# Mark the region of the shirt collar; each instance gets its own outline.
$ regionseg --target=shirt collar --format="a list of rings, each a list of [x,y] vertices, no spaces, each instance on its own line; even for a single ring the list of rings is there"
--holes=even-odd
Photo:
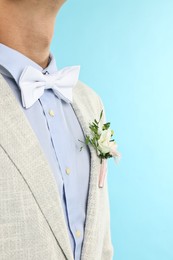
[[[47,73],[51,74],[57,71],[57,67],[56,62],[54,57],[51,52],[49,57],[50,61],[47,67],[43,69],[42,67],[21,53],[5,45],[0,43],[0,73],[1,73],[8,77],[14,78],[14,79],[18,85],[19,81],[19,79],[22,72],[26,66],[32,66],[40,71],[44,74],[47,72]]]

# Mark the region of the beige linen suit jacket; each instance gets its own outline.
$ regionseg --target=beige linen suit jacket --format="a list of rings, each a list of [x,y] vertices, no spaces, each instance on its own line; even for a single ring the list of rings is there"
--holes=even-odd
[[[55,179],[36,136],[11,89],[0,73],[0,260],[63,260],[65,259],[72,260],[73,256],[69,239],[63,211]],[[91,154],[91,167],[86,222],[81,260],[112,260],[113,250],[110,233],[110,226],[109,203],[107,187],[107,178],[103,188],[98,188],[98,182],[100,170],[100,161],[92,147],[89,147]],[[94,91],[79,81],[73,89],[73,107],[85,134],[89,134],[89,123],[98,118],[103,107],[100,99]]]

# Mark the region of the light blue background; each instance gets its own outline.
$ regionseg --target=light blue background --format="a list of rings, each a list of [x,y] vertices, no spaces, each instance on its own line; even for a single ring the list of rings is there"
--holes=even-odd
[[[93,88],[101,97],[105,106],[107,117],[107,121],[111,121],[111,125],[115,132],[115,136],[119,146],[119,151],[123,154],[119,165],[114,164],[113,160],[109,160],[109,189],[111,209],[111,219],[112,239],[115,251],[114,260],[173,260],[173,1],[163,0],[137,0],[68,0],[62,8],[57,19],[52,49],[56,56],[58,67],[81,64],[80,79]]]

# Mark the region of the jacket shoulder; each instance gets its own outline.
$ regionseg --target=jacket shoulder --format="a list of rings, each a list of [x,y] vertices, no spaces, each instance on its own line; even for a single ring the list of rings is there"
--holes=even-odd
[[[92,98],[99,99],[99,95],[89,86],[83,82],[82,81],[78,81],[75,87],[75,92],[80,95],[86,95],[87,98]]]
[[[89,109],[89,110],[97,113],[97,110],[100,110],[101,104],[101,100],[99,95],[89,86],[83,82],[79,80],[74,88],[74,99],[76,98],[80,104],[81,106],[85,106],[85,108]]]

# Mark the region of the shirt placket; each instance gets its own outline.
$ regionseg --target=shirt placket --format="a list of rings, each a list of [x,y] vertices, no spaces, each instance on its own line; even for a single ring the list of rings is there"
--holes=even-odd
[[[57,162],[59,164],[61,171],[61,176],[63,181],[64,189],[64,193],[66,206],[66,210],[69,227],[74,241],[75,251],[75,255],[82,242],[83,232],[83,227],[78,215],[78,205],[74,202],[77,201],[78,191],[79,187],[77,185],[77,177],[76,160],[75,145],[72,137],[68,129],[63,112],[61,101],[57,97],[56,100],[57,100],[56,104],[49,104],[48,100],[45,100],[46,96],[44,94],[40,100],[42,104],[47,122],[51,137],[54,150],[56,154]],[[76,255],[75,259],[80,259]]]

